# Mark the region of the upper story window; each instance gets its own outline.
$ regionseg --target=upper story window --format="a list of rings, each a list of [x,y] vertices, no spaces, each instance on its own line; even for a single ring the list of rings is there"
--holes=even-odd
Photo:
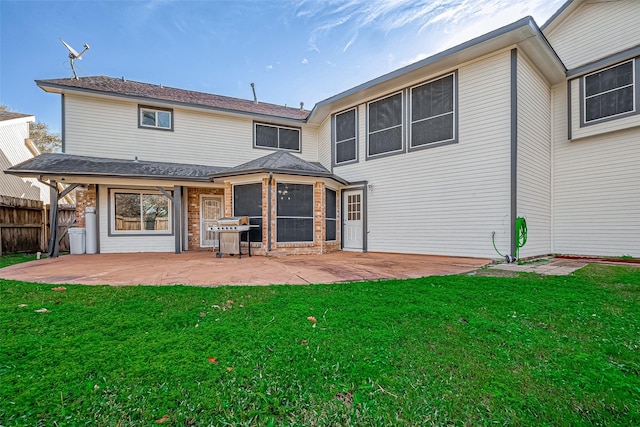
[[[455,141],[455,75],[453,73],[411,88],[410,92],[411,96],[410,148],[424,147],[436,143]]]
[[[139,127],[167,130],[173,130],[173,110],[169,109],[162,109],[154,107],[139,106]]]
[[[349,163],[357,161],[357,113],[355,108],[336,114],[334,122],[334,139],[335,143],[334,156],[334,165]]]
[[[635,99],[635,60],[630,60],[620,64],[583,76],[583,118],[585,125],[605,119],[636,112]]]
[[[254,147],[276,149],[300,152],[300,129],[296,128],[272,125],[258,123],[254,123]]]
[[[403,151],[403,128],[402,124],[403,116],[403,110],[402,106],[403,96],[402,92],[397,93],[369,103],[368,106],[368,135],[367,156],[372,157],[380,155],[401,152]]]

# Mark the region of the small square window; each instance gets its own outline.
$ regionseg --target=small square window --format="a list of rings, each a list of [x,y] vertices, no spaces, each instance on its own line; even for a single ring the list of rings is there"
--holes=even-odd
[[[139,127],[156,129],[169,130],[173,130],[172,114],[172,110],[159,109],[150,107],[139,106]]]

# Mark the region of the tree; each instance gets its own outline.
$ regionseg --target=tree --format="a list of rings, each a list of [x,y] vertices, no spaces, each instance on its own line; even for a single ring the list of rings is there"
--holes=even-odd
[[[60,152],[62,147],[62,141],[59,133],[51,132],[45,123],[38,121],[30,124],[30,137],[37,148],[42,153]]]
[[[48,125],[42,122],[37,121],[30,124],[30,138],[41,153],[60,152],[62,147],[61,135],[59,133],[53,132],[48,128]],[[0,105],[0,111],[11,112],[9,108],[3,105]]]

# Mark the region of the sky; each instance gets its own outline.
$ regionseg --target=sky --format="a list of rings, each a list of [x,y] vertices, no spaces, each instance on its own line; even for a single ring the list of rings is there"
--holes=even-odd
[[[0,0],[0,103],[14,111],[33,115],[56,133],[61,129],[61,103],[59,95],[46,93],[36,86],[35,80],[73,77],[67,51],[60,38],[80,53],[85,43],[91,47],[75,64],[79,77],[101,75],[245,99],[254,99],[250,84],[254,82],[259,101],[297,107],[303,102],[306,109],[343,91],[528,16],[532,16],[540,27],[566,0],[234,0],[188,1],[181,0],[71,1]]]

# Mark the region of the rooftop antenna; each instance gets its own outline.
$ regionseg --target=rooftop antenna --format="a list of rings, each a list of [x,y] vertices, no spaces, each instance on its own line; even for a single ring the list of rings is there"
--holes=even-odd
[[[60,38],[60,40],[64,46],[68,49],[69,53],[70,65],[75,79],[78,80],[78,77],[75,69],[74,62],[77,59],[82,59],[82,55],[91,48],[86,42],[84,45],[84,50],[79,53],[75,50],[68,44],[64,40]]]

